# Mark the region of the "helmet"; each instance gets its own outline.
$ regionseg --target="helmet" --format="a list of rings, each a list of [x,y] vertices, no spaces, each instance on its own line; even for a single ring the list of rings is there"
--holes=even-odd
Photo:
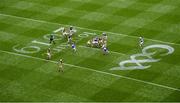
[[[101,33],[105,36],[106,36],[106,33],[105,32]]]
[[[70,30],[74,29],[73,28],[73,26],[70,26]]]

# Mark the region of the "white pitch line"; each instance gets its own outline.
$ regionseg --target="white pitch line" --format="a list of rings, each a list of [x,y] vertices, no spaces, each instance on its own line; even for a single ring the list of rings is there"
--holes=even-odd
[[[60,31],[64,29],[62,28],[60,28],[58,29],[52,32],[57,33]]]
[[[80,46],[82,45],[78,46],[79,47],[91,49],[96,50],[100,50],[102,49],[93,48],[85,46]],[[120,55],[128,55],[126,54],[117,52],[111,51],[109,52],[112,53]]]
[[[51,22],[40,20],[28,18],[17,16],[6,14],[4,14],[0,13],[0,15],[5,16],[16,18],[21,19],[33,21],[44,23],[56,25],[59,25],[72,26],[70,25],[57,23]],[[140,38],[136,36],[133,36],[125,34],[116,33],[105,31],[98,30],[86,28],[75,26],[76,27],[80,29],[84,29],[92,31],[102,32],[106,32],[106,33],[118,35],[123,36],[125,36],[133,38]],[[153,41],[163,43],[174,45],[180,46],[180,44],[169,42],[167,42],[159,40],[151,39],[147,38],[143,38],[150,41]]]
[[[52,44],[41,42],[34,40],[33,39],[32,43],[36,43],[48,46],[50,46]]]
[[[111,73],[106,72],[93,69],[85,67],[75,65],[71,64],[64,63],[64,65],[71,66],[72,67],[81,68],[82,69],[91,71],[99,73],[108,75],[120,78],[122,78],[138,82],[151,85],[154,86],[155,86],[167,89],[176,91],[180,92],[180,89],[176,88],[163,85],[150,82],[146,81],[145,81],[138,79],[133,78],[121,75],[119,75]],[[0,50],[0,52],[1,52],[13,55],[24,57],[43,61],[48,61],[52,63],[58,63],[56,61],[48,60],[36,57],[26,55],[13,52],[6,51],[2,50]]]

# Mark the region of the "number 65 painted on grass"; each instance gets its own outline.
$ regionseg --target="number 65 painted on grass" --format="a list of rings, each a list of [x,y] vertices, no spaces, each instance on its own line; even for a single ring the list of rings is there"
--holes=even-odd
[[[15,45],[13,48],[13,50],[17,51],[15,52],[24,53],[36,53],[40,51],[40,48],[36,46],[26,46],[19,49],[18,48],[19,45]],[[29,49],[29,50],[28,51],[28,49]]]
[[[156,62],[160,61],[162,59],[153,59],[155,58],[151,57],[157,53],[156,51],[152,52],[148,52],[148,50],[153,49],[166,49],[167,51],[167,53],[162,54],[159,56],[164,56],[172,54],[174,52],[174,48],[171,47],[171,46],[159,44],[155,44],[157,45],[151,45],[144,48],[143,49],[141,54],[135,54],[130,56],[130,60],[126,60],[119,63],[119,67],[115,67],[109,70],[129,70],[142,69],[146,69],[150,67],[151,67],[151,65],[145,66],[144,67],[143,63],[147,63]],[[145,57],[145,59],[136,59],[139,57]],[[128,66],[127,64],[135,64],[132,66],[133,65]]]

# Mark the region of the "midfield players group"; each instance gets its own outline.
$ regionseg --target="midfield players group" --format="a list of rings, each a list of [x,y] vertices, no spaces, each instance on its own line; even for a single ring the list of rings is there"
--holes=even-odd
[[[106,33],[102,33],[102,35],[100,36],[96,36],[90,40],[87,41],[87,45],[88,47],[97,48],[101,49],[103,53],[103,55],[109,54],[109,52],[107,48],[107,39],[108,41],[107,35]],[[67,28],[63,27],[62,29],[61,27],[59,33],[61,34],[63,38],[67,40],[67,44],[71,47],[73,52],[76,52],[77,51],[76,48],[75,42],[74,42],[72,38],[73,38],[73,37],[77,31],[74,27],[71,26]],[[61,71],[63,72],[64,71],[63,68],[63,61],[61,58],[58,62],[58,67],[59,67],[58,71],[60,72]],[[53,44],[51,43],[56,44],[55,41],[55,35],[51,34],[49,39],[49,43],[51,44]],[[47,53],[47,59],[50,60],[52,56],[51,48],[48,48]],[[143,48],[144,40],[142,37],[139,37],[139,45],[142,49]]]

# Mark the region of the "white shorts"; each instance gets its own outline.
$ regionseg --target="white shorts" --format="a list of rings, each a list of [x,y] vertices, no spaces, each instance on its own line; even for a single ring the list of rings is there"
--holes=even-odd
[[[65,32],[63,32],[63,36],[66,36],[70,33]]]
[[[98,44],[98,41],[94,41],[91,43],[95,44]]]
[[[47,57],[50,58],[51,58],[51,54],[49,53],[47,53]]]
[[[140,42],[140,45],[143,45],[144,43],[145,42]]]

